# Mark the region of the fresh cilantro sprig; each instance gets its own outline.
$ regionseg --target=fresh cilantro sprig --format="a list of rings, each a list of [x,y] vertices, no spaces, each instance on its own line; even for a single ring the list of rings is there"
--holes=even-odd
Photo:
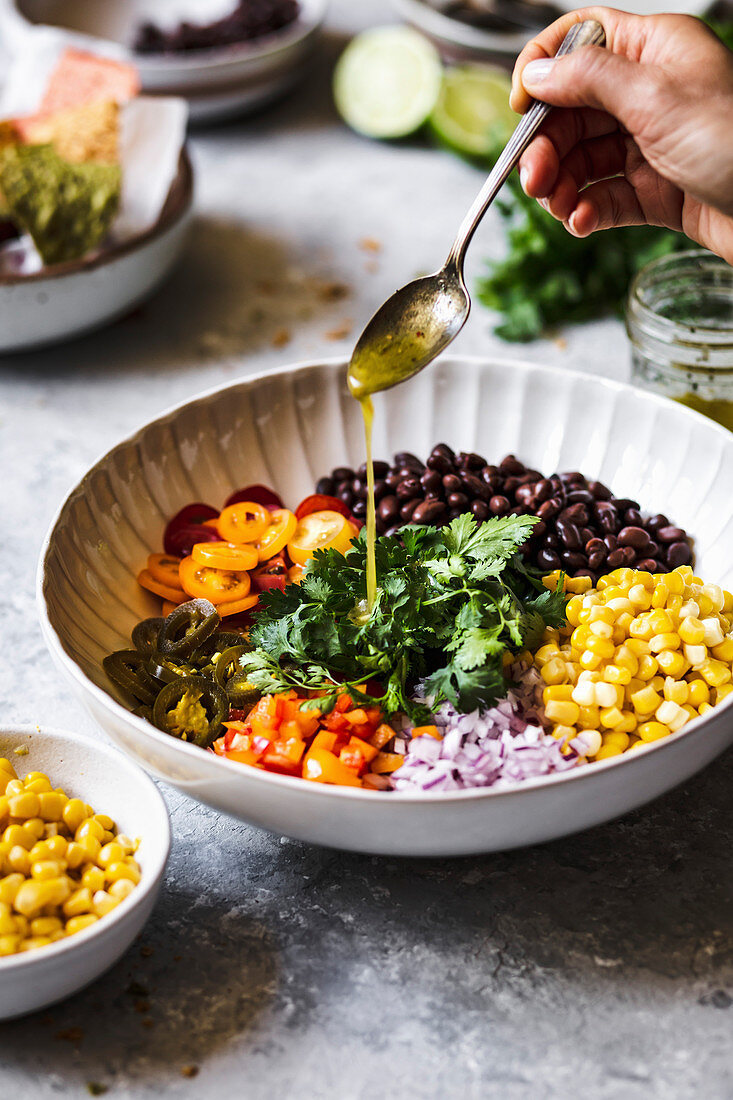
[[[418,722],[426,717],[426,707],[413,699],[416,683],[435,706],[448,699],[461,711],[489,708],[504,692],[502,655],[537,644],[546,625],[560,625],[564,620],[565,599],[561,590],[550,593],[517,553],[537,519],[526,516],[511,516],[479,524],[471,515],[461,515],[442,529],[415,526],[377,540],[376,555],[379,591],[370,616],[362,611],[366,593],[366,544],[364,532],[345,556],[334,550],[319,551],[309,563],[301,585],[265,593],[250,637],[255,649],[239,659],[249,681],[263,692],[276,693],[293,689],[326,693],[312,703],[324,711],[333,706],[340,691],[346,690],[357,705],[378,702],[387,714],[403,711]]]

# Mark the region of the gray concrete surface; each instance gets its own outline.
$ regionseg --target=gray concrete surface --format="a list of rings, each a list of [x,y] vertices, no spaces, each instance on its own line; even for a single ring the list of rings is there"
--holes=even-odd
[[[733,975],[731,874],[733,757],[729,756],[683,788],[620,822],[549,846],[491,857],[439,862],[382,860],[308,848],[232,822],[166,789],[176,839],[161,900],[139,944],[101,981],[61,1006],[0,1027],[0,1096],[22,1100],[83,1097],[96,1085],[116,1099],[204,1097],[219,1100],[409,1098],[638,1100],[733,1097]],[[393,287],[441,262],[457,222],[481,182],[481,173],[446,154],[413,145],[390,147],[364,142],[338,126],[328,98],[328,68],[346,33],[390,14],[387,1],[358,4],[335,1],[319,70],[296,96],[255,119],[197,135],[191,144],[198,177],[198,214],[187,258],[167,287],[144,309],[105,332],[55,350],[0,360],[0,467],[3,471],[0,571],[3,658],[0,662],[1,718],[66,726],[99,736],[44,651],[34,607],[34,570],[43,532],[63,495],[102,450],[168,405],[229,377],[319,354],[348,353],[351,336]],[[456,348],[553,363],[620,378],[627,376],[628,354],[622,326],[612,321],[568,330],[561,341],[506,347],[491,335],[491,317],[477,308]],[[498,220],[489,216],[471,250],[469,278],[503,246]],[[345,298],[328,295],[333,282],[350,288]]]

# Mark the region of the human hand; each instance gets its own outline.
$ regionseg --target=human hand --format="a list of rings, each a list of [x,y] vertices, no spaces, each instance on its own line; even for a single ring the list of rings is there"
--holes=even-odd
[[[526,110],[532,96],[564,109],[553,111],[520,161],[520,178],[527,194],[536,198],[577,237],[616,226],[648,223],[676,230],[733,262],[733,55],[700,20],[685,15],[637,16],[602,7],[581,9],[562,17],[525,47],[514,66],[511,106],[520,113]],[[570,26],[585,19],[599,20],[606,32],[607,48],[587,47],[561,59],[553,58]]]

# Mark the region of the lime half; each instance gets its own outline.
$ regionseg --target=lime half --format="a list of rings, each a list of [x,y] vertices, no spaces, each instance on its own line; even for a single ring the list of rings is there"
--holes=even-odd
[[[495,149],[498,142],[504,145],[519,120],[509,106],[510,80],[503,71],[482,66],[469,65],[456,67],[446,72],[438,100],[429,120],[430,128],[440,141],[464,155],[471,156],[489,156]]]
[[[353,39],[340,58],[334,74],[334,96],[337,109],[348,125],[358,132],[374,138],[400,138],[412,134],[425,123],[437,103],[442,84],[442,65],[437,51],[428,40],[409,27],[387,26],[368,30]]]

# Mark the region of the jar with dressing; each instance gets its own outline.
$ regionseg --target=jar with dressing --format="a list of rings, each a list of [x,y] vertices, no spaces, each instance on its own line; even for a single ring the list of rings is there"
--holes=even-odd
[[[626,308],[626,325],[632,348],[632,381],[639,386],[674,399],[705,414],[733,431],[733,267],[705,249],[670,254],[649,264],[638,273],[631,285]]]

